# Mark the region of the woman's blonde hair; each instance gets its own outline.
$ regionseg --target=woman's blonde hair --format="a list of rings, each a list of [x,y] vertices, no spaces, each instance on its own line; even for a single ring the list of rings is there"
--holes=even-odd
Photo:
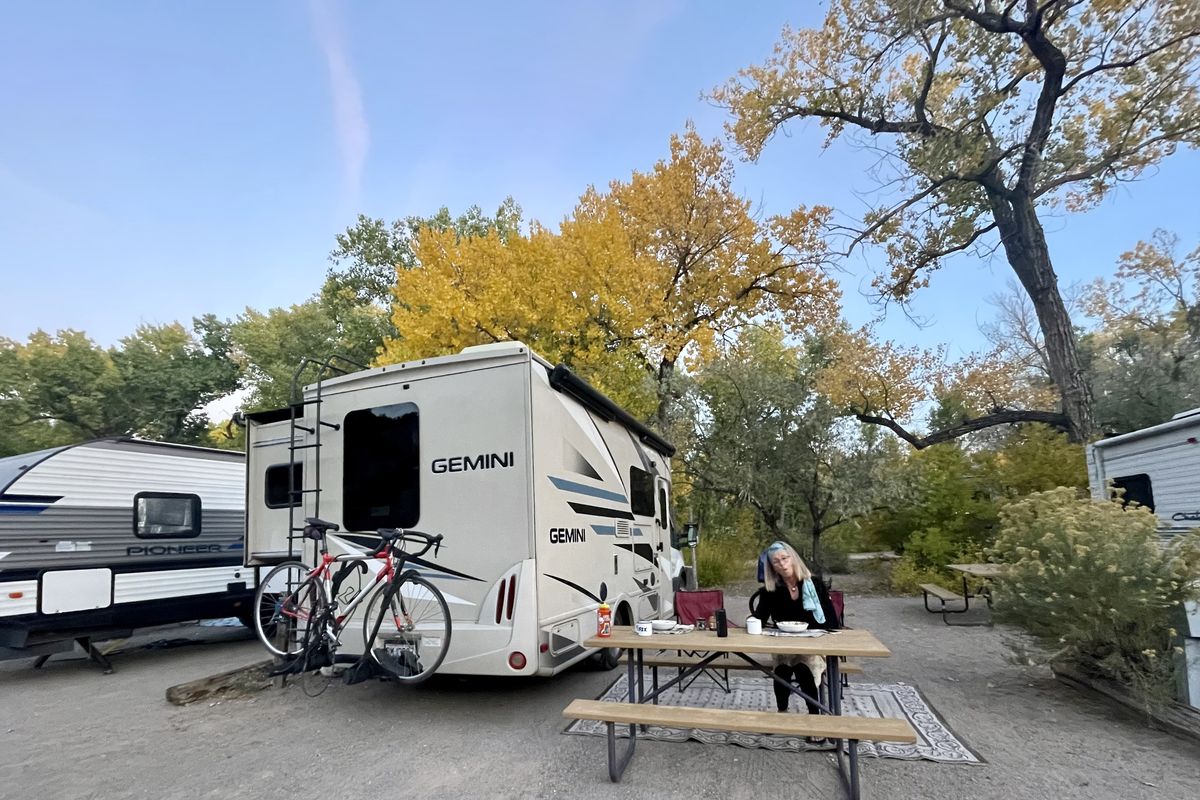
[[[804,561],[795,550],[787,542],[776,541],[767,548],[764,572],[764,586],[768,592],[774,591],[780,579],[775,570],[771,558],[772,554],[783,551],[789,554],[794,565],[798,582],[811,578],[812,574]]]

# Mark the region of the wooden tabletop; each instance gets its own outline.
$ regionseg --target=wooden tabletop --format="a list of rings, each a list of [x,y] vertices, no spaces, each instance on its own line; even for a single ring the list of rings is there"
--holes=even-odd
[[[743,629],[731,628],[727,637],[718,637],[714,631],[698,630],[683,634],[657,633],[650,636],[638,636],[631,626],[613,626],[611,637],[591,637],[583,644],[591,648],[613,647],[639,649],[677,649],[706,652],[767,653],[862,657],[888,657],[892,652],[868,631],[861,629],[846,629],[816,637],[792,637],[747,634]]]
[[[1003,569],[1002,565],[991,563],[983,563],[979,564],[952,564],[946,565],[949,569],[963,573],[974,577],[983,578],[995,578],[1003,575]]]

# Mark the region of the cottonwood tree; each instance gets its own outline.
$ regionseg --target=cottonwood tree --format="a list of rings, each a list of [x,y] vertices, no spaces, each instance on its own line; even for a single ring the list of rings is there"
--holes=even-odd
[[[788,346],[780,328],[748,329],[715,360],[706,365],[694,376],[700,412],[695,415],[697,434],[684,455],[682,471],[697,491],[720,495],[755,509],[771,539],[789,539],[801,534],[811,537],[813,555],[818,554],[821,535],[861,516],[886,497],[896,475],[884,465],[898,463],[895,440],[859,430],[862,426],[841,414],[834,404],[816,390],[817,378],[829,355],[822,341],[813,337],[802,347]]]
[[[142,326],[111,348],[98,347],[83,331],[64,330],[52,335],[38,330],[24,342],[0,338],[0,456],[112,435],[136,435],[151,439],[185,443],[205,443],[208,421],[201,407],[238,388],[239,370],[231,358],[228,328],[211,315],[195,320],[191,332],[178,323]]]
[[[729,130],[751,159],[791,120],[816,119],[829,131],[825,146],[842,137],[865,143],[880,155],[878,202],[850,232],[849,248],[870,242],[883,246],[891,270],[875,279],[881,294],[903,301],[928,282],[932,273],[954,254],[1001,249],[1035,310],[1062,411],[1057,423],[1081,440],[1095,433],[1094,400],[1081,368],[1071,321],[1060,290],[1040,216],[1048,209],[1084,210],[1096,206],[1119,182],[1134,179],[1183,145],[1196,145],[1200,138],[1197,70],[1200,65],[1200,5],[1193,0],[1008,0],[833,0],[821,30],[786,30],[770,60],[745,70],[714,94],[734,112]],[[983,421],[1011,422],[1011,409]]]
[[[550,358],[574,364],[621,402],[665,428],[670,422],[676,370],[689,359],[698,364],[714,356],[717,342],[753,319],[775,318],[794,330],[831,325],[837,318],[837,287],[822,270],[824,208],[800,212],[767,228],[732,187],[732,166],[719,142],[706,142],[691,129],[670,139],[670,156],[626,181],[613,181],[606,190],[589,189],[557,232],[533,223],[526,234],[460,236],[449,230],[421,229],[414,250],[419,267],[397,273],[393,322],[403,337],[385,344],[384,362],[453,351],[467,345],[521,338]]]
[[[1200,405],[1200,245],[1184,256],[1177,235],[1160,229],[1147,241],[1143,241],[1121,256],[1114,280],[1098,279],[1089,286],[1085,295],[1085,309],[1098,325],[1083,337],[1081,345],[1097,397],[1098,420],[1106,431],[1120,433],[1163,422],[1173,414]]]

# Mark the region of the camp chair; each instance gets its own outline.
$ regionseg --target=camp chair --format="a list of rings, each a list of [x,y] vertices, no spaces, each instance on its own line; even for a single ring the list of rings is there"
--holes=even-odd
[[[674,603],[677,622],[684,624],[691,624],[700,619],[707,620],[714,615],[717,609],[724,608],[723,591],[716,589],[690,591],[682,590],[675,592]],[[681,692],[701,674],[706,674],[726,692],[730,693],[728,671],[705,668],[685,684],[681,683],[679,688]],[[681,655],[696,656],[696,651],[680,651]],[[728,618],[726,623],[731,627],[736,627]]]

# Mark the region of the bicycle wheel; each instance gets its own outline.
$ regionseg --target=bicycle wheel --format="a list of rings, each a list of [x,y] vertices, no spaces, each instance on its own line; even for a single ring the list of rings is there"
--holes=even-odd
[[[439,590],[422,577],[408,576],[376,593],[368,605],[364,626],[365,648],[375,662],[402,683],[415,684],[426,680],[440,666],[448,651],[451,638],[451,623],[447,603]]]
[[[256,635],[271,654],[291,658],[300,654],[304,648],[307,628],[311,620],[320,619],[325,605],[321,588],[315,579],[308,577],[309,567],[299,562],[284,562],[270,571],[257,588],[254,599],[253,622]],[[287,634],[280,632],[280,626],[287,630]],[[282,641],[278,636],[287,636]]]

